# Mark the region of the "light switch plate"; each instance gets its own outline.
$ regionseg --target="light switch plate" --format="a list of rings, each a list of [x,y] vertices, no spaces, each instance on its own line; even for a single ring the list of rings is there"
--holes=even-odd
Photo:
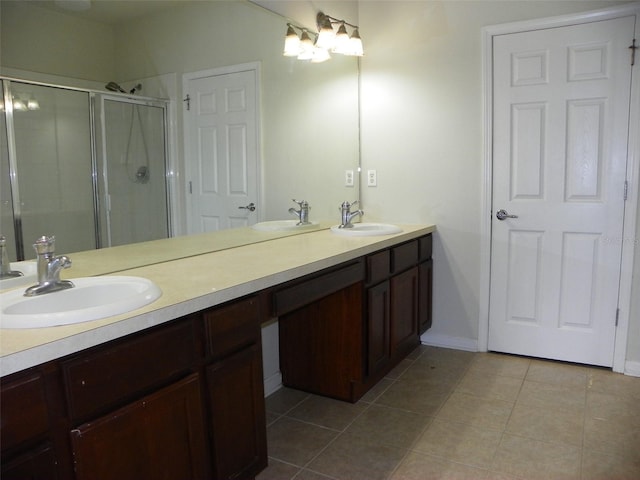
[[[372,187],[378,186],[377,185],[377,174],[376,170],[368,170],[367,173],[367,186]]]
[[[350,187],[354,186],[354,171],[352,170],[346,170],[345,173],[345,186]]]

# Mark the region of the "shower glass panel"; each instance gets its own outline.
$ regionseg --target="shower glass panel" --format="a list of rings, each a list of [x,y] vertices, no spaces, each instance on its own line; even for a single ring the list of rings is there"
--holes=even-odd
[[[100,214],[104,219],[101,235],[107,240],[105,246],[114,246],[169,237],[170,232],[167,201],[165,125],[165,105],[128,98],[109,97],[105,95],[101,99],[103,125],[102,132],[102,151],[99,157],[99,167],[102,177],[99,190],[106,207]]]
[[[92,153],[89,96],[87,92],[68,90],[11,81],[11,95],[13,102],[13,114],[12,119],[17,162],[15,175],[20,198],[19,211],[25,259],[36,258],[31,245],[41,235],[55,235],[57,252],[74,252],[96,248],[96,238],[92,168]],[[4,192],[3,194],[3,229],[5,225]],[[6,177],[3,158],[3,192]],[[6,136],[2,140],[6,145]]]
[[[14,226],[12,193],[10,179],[7,128],[7,123],[4,115],[0,115],[0,233],[6,237],[7,241],[7,252],[10,259],[15,261],[17,257],[16,248],[16,240]],[[5,110],[5,103],[4,98],[0,98],[0,102],[2,106],[1,112]],[[4,81],[0,81],[2,87],[1,91],[4,92]]]

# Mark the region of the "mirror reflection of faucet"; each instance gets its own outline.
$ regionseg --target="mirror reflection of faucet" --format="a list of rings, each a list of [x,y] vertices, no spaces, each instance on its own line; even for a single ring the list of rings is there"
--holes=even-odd
[[[55,236],[43,236],[38,238],[33,246],[37,255],[37,275],[38,283],[26,289],[24,296],[35,296],[67,289],[74,287],[74,284],[70,281],[60,279],[60,274],[62,269],[70,268],[72,261],[66,256],[55,256]]]
[[[298,210],[292,207],[288,210],[289,213],[298,217],[298,221],[297,225],[308,225],[312,222],[309,221],[309,213],[310,207],[307,201],[303,200],[299,201],[293,198],[292,201],[298,204],[300,209]]]
[[[353,218],[359,215],[360,219],[364,214],[364,211],[358,210],[351,212],[350,208],[354,206],[359,203],[356,201],[349,203],[348,201],[344,201],[341,205],[340,209],[341,213],[341,223],[338,228],[353,228],[353,224],[351,222]]]
[[[4,235],[0,235],[0,279],[10,278],[14,278],[18,277],[23,276],[23,272],[11,270],[10,262],[8,258],[8,255],[6,247],[6,238]]]

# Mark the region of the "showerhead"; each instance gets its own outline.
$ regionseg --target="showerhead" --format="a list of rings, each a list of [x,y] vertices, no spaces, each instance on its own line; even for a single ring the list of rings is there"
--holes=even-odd
[[[137,84],[128,92],[121,87],[118,83],[111,81],[113,82],[106,83],[105,88],[110,91],[122,93],[126,93],[133,94],[142,89],[142,85],[139,83]]]
[[[106,84],[105,88],[110,91],[123,93],[127,93],[120,85],[114,82],[110,82]]]

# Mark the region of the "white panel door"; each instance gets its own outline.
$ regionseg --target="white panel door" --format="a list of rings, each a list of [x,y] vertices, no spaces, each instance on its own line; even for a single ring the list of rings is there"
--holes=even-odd
[[[256,87],[256,70],[195,77],[187,81],[189,104],[185,114],[185,137],[190,186],[190,204],[189,233],[207,232],[250,225],[256,222],[257,212],[246,206],[256,205],[258,196],[258,129]]]
[[[605,366],[612,366],[621,257],[631,69],[629,47],[633,38],[635,16],[580,25],[496,36],[493,45],[494,105],[492,232],[489,340],[489,350]],[[499,209],[518,218],[497,219]]]

